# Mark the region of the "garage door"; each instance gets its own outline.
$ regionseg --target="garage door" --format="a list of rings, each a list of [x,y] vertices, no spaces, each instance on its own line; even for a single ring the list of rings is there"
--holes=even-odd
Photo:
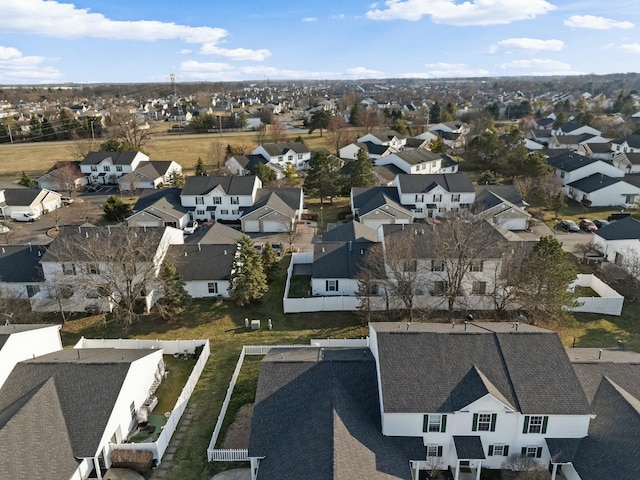
[[[260,221],[242,221],[242,227],[244,232],[258,232],[260,231],[259,222]]]
[[[281,222],[272,221],[263,222],[263,232],[289,232],[289,226],[287,223]]]

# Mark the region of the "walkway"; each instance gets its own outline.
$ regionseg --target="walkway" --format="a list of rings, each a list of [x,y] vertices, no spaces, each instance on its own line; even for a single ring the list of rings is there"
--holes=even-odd
[[[195,412],[197,408],[197,403],[190,403],[181,418],[177,429],[174,433],[167,449],[164,454],[161,464],[154,470],[152,475],[151,480],[161,480],[167,478],[173,463],[174,456],[182,440],[192,421]]]
[[[251,480],[251,470],[247,468],[248,469],[237,469],[225,471],[218,474],[214,476],[211,480]]]

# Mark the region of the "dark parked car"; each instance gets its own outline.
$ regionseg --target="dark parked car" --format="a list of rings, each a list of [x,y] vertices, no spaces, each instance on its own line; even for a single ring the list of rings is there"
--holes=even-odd
[[[602,228],[610,223],[609,221],[600,219],[597,219],[593,221],[594,223],[599,229]]]
[[[607,219],[609,222],[619,220],[627,217],[631,215],[631,213],[625,212],[618,212],[616,213],[612,213]]]
[[[579,232],[580,228],[574,221],[570,220],[562,220],[560,223],[560,227],[564,229],[569,232]]]
[[[598,228],[593,221],[590,220],[585,218],[581,218],[579,223],[578,226],[583,230],[589,232],[594,232],[598,230]]]

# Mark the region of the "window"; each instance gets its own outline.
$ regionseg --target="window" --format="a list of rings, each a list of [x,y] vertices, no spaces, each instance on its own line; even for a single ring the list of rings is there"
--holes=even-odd
[[[424,202],[424,195],[422,194],[416,194],[415,197],[415,202],[418,203]]]
[[[86,269],[88,274],[100,274],[99,265],[95,263],[89,263],[91,264],[87,264]]]
[[[565,173],[564,171],[560,171],[560,178],[564,178],[563,179],[565,178]]]
[[[26,286],[28,298],[30,298],[34,296],[40,292],[40,286],[38,285],[28,285]]]
[[[76,271],[75,264],[71,263],[63,263],[62,266],[63,274],[66,275],[76,275]]]
[[[326,291],[331,292],[337,292],[338,290],[338,280],[327,280],[326,283]]]
[[[214,205],[218,205],[222,204],[222,198],[220,197],[213,197],[212,200]]]
[[[220,211],[220,214],[223,215],[227,215],[229,214],[229,210],[228,209],[224,209]]]
[[[208,293],[211,294],[217,294],[218,292],[218,287],[217,282],[208,282]]]
[[[544,434],[547,432],[548,416],[525,416],[524,420],[523,433],[540,433]]]
[[[472,285],[472,295],[485,295],[486,293],[486,289],[487,283],[484,281],[474,281]]]
[[[542,447],[532,446],[525,446],[527,447],[522,447],[521,454],[523,457],[532,458],[541,458],[542,452]]]
[[[438,272],[440,272],[444,271],[444,261],[440,260],[432,260],[431,263],[431,271]]]
[[[91,166],[90,168],[91,172],[96,172],[98,171],[98,167],[96,166]]]
[[[433,197],[433,202],[441,202],[442,200],[442,194],[434,194]]]
[[[293,162],[293,155],[288,155],[287,159],[288,159],[289,162]]]
[[[418,208],[414,209],[414,212],[417,213],[423,213],[423,208]]]
[[[236,197],[231,197],[231,204],[234,205],[238,205],[239,203],[239,197],[235,196]]]
[[[630,204],[635,203],[636,197],[636,195],[634,194],[626,194],[625,197],[625,203]]]
[[[196,210],[196,216],[197,216],[201,217],[205,215],[205,210]]]
[[[488,452],[488,456],[508,456],[509,454],[509,446],[507,445],[489,445]]]
[[[443,452],[443,448],[442,446],[434,445],[428,445],[426,446],[427,450],[426,455],[428,457],[442,457]]]
[[[104,167],[103,165],[103,171],[106,172],[110,172],[110,167],[109,165],[105,165]]]
[[[204,203],[204,197],[202,196],[196,196],[195,201],[196,205],[203,205]]]
[[[470,268],[470,272],[482,272],[483,270],[483,261],[475,261],[471,263]]]
[[[495,431],[497,416],[497,414],[485,413],[474,413],[473,418],[472,431]]]
[[[435,295],[442,295],[446,293],[449,285],[447,281],[436,281],[435,280],[432,294]]]
[[[460,194],[452,194],[451,197],[451,201],[454,202],[459,202],[460,200]]]
[[[303,154],[297,154],[297,156],[298,160],[302,160],[303,158]]]
[[[446,432],[446,425],[447,415],[433,414],[431,415],[424,415],[423,422],[423,432]]]
[[[130,413],[132,418],[134,418],[136,417],[136,413],[135,404],[133,401],[130,405]]]
[[[117,167],[116,165],[116,170],[117,172],[121,172],[123,171],[123,167],[119,165]]]

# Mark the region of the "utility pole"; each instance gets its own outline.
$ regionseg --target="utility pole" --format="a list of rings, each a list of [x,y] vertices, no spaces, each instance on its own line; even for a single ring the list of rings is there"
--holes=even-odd
[[[13,140],[12,136],[11,127],[8,123],[7,125],[8,133],[9,133],[10,143],[13,144]]]

